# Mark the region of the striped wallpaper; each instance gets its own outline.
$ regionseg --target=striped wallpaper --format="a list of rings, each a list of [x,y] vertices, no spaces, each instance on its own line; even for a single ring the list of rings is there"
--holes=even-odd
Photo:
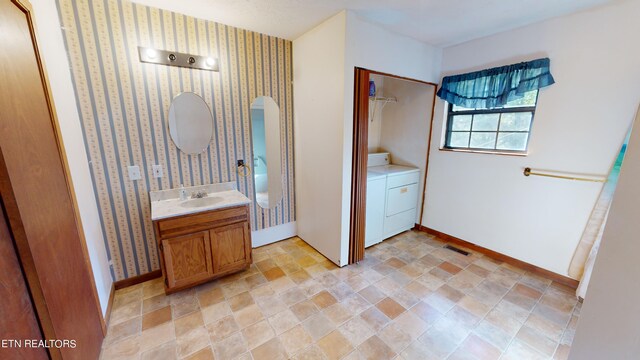
[[[284,195],[282,202],[272,210],[263,210],[254,203],[252,210],[252,229],[257,230],[295,221],[293,169],[292,92],[292,45],[290,41],[121,0],[57,0],[58,7],[71,68],[87,153],[90,159],[93,183],[113,278],[119,280],[146,273],[160,267],[150,216],[149,191],[219,182],[236,181],[240,191],[253,199],[253,178],[238,177],[235,165],[238,159],[251,160],[250,105],[254,98],[264,95],[272,97],[280,106]],[[173,97],[184,91],[192,91],[203,97],[213,111],[214,135],[207,152],[197,155],[186,155],[176,148],[169,136],[167,123],[169,107]],[[218,57],[221,72],[214,72],[140,63],[137,54],[137,46],[143,46]],[[128,179],[127,169],[128,165],[139,165],[143,179],[134,182]],[[152,178],[151,166],[159,163],[165,172],[162,179]]]

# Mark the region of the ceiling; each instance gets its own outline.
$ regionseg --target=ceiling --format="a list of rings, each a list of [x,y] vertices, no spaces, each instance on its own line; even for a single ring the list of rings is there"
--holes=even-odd
[[[433,45],[444,47],[555,17],[622,0],[179,0],[132,0],[136,2],[177,12],[291,40],[296,38],[331,16],[344,9],[350,9],[367,20],[380,25],[394,32],[408,36]]]

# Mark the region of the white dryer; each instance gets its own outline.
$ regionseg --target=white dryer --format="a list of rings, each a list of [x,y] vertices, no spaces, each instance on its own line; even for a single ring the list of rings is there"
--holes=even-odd
[[[419,194],[419,186],[420,172],[419,168],[390,164],[390,155],[386,153],[369,154],[367,180],[367,193],[365,237],[365,248],[402,232],[409,230],[415,226]]]

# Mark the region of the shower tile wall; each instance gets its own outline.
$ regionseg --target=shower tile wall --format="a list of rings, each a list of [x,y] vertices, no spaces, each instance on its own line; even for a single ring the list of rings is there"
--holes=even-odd
[[[282,202],[273,210],[263,210],[254,204],[251,210],[253,231],[295,221],[293,169],[292,88],[292,45],[290,41],[121,0],[57,0],[73,79],[86,147],[91,163],[92,178],[101,217],[102,229],[114,279],[119,280],[146,273],[160,268],[150,215],[148,191],[217,182],[236,181],[241,192],[253,199],[253,178],[238,177],[235,165],[238,159],[251,160],[250,105],[254,98],[263,95],[272,97],[280,107],[284,196]],[[214,123],[214,136],[206,153],[192,156],[180,153],[168,135],[167,116],[172,97],[184,91],[192,91],[203,97],[213,111]],[[144,46],[219,57],[220,73],[140,63],[137,54],[137,46]],[[140,165],[142,180],[129,181],[126,170],[129,165]],[[162,179],[153,178],[151,166],[159,163],[165,171]]]

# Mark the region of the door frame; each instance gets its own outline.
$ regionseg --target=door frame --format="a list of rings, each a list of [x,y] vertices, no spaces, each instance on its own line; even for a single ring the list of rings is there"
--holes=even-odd
[[[348,264],[356,263],[364,259],[366,207],[368,145],[369,107],[369,79],[372,74],[410,81],[434,87],[434,91],[431,109],[429,133],[427,135],[427,148],[423,189],[421,200],[420,219],[420,226],[422,221],[426,191],[430,151],[432,142],[433,126],[436,98],[436,92],[438,84],[434,83],[363,68],[355,67],[354,76],[354,100],[353,123],[352,165],[350,209],[349,249]]]

